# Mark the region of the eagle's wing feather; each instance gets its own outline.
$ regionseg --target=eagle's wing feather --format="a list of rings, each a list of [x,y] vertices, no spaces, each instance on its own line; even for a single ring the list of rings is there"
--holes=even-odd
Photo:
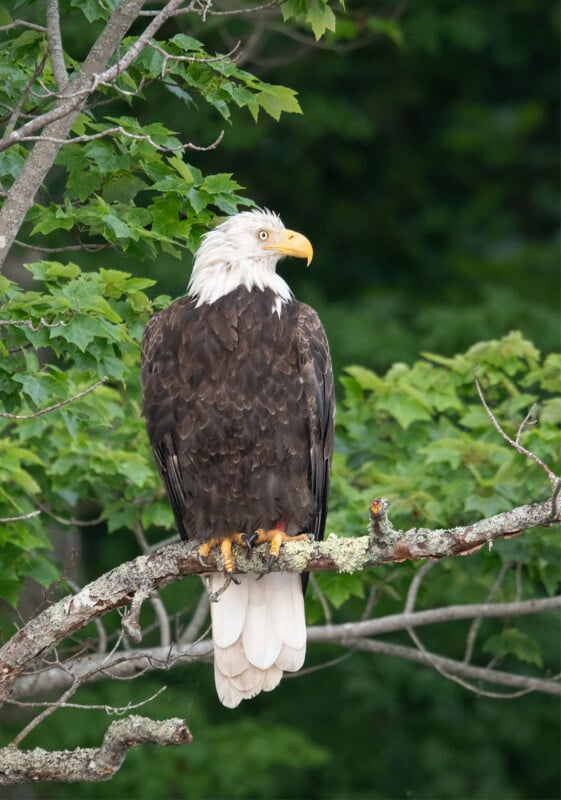
[[[157,466],[167,493],[181,538],[187,539],[183,518],[186,498],[184,484],[181,473],[177,441],[174,435],[174,410],[178,394],[176,387],[178,380],[177,357],[173,345],[177,338],[169,333],[174,327],[177,305],[173,304],[165,310],[155,315],[149,320],[143,335],[141,354],[141,371],[144,403],[143,414],[146,420],[148,434]]]
[[[313,309],[305,304],[300,304],[298,316],[297,334],[301,374],[304,380],[308,397],[310,444],[310,488],[315,498],[317,511],[311,531],[318,540],[323,538],[327,512],[327,505],[334,434],[335,401],[333,375],[327,338],[319,317]]]

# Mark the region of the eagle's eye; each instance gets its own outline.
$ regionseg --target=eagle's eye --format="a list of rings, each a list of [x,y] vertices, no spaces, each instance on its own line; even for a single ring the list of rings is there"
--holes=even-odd
[[[269,235],[267,231],[265,230],[260,230],[258,234],[258,236],[261,241],[265,241],[268,239]]]

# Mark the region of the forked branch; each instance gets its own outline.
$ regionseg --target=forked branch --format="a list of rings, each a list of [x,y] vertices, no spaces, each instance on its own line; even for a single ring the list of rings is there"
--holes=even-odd
[[[13,747],[0,749],[0,785],[52,781],[72,783],[79,781],[98,782],[110,780],[121,766],[129,749],[141,744],[172,745],[181,745],[190,743],[193,737],[184,720],[176,718],[160,721],[135,715],[112,722],[106,732],[101,746],[97,748],[78,748],[72,751],[49,751],[39,748],[26,751]]]

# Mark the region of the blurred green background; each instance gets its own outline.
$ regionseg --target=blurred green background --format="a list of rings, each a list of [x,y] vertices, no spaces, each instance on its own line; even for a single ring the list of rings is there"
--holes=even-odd
[[[309,271],[289,261],[280,268],[299,298],[317,307],[328,331],[337,374],[346,364],[359,363],[382,371],[395,361],[412,362],[423,349],[448,355],[518,328],[543,351],[559,349],[558,63],[559,16],[557,3],[540,0],[426,0],[400,4],[399,35],[388,37],[368,30],[367,15],[395,13],[396,4],[348,2],[349,21],[330,42],[317,43],[300,32],[289,35],[271,21],[254,40],[247,66],[266,80],[297,89],[304,115],[254,121],[239,111],[230,126],[203,105],[179,120],[172,95],[149,96],[142,121],[163,121],[192,141],[207,145],[225,128],[224,140],[216,150],[187,155],[203,172],[230,172],[245,188],[245,195],[281,214],[286,225],[304,232],[314,243],[315,259]],[[550,800],[559,796],[559,701],[535,694],[502,701],[473,695],[427,668],[357,652],[333,667],[283,682],[275,693],[263,695],[232,713],[215,700],[211,665],[201,664],[146,678],[143,682],[115,682],[85,689],[80,701],[124,705],[150,695],[165,682],[168,691],[140,713],[187,718],[196,742],[186,749],[131,752],[121,773],[109,785],[40,786],[22,790],[18,797],[167,798],[416,798]],[[29,740],[28,745],[57,741],[57,747],[98,744],[108,717],[69,710],[55,714]],[[163,258],[156,263],[135,265],[122,256],[109,255],[104,266],[122,268],[157,279],[156,293],[182,294],[186,288],[190,264]],[[137,553],[135,543],[115,536],[92,540],[84,542],[92,577]],[[188,32],[223,50],[255,33],[251,16],[241,16]],[[172,604],[194,600],[195,581],[183,581],[167,599]],[[340,654],[338,650],[310,648],[309,664],[320,664]],[[341,620],[360,613],[358,602],[346,605]],[[430,644],[437,648],[445,629],[434,633]]]
[[[381,369],[396,360],[412,360],[423,348],[450,354],[481,339],[499,336],[515,327],[544,349],[558,349],[559,254],[558,139],[558,4],[517,0],[463,2],[431,0],[406,4],[399,21],[404,43],[398,47],[391,38],[361,31],[361,18],[396,9],[391,3],[347,3],[354,22],[351,39],[338,38],[331,47],[324,42],[306,47],[283,32],[266,31],[246,66],[269,81],[297,89],[304,115],[284,115],[279,123],[262,117],[257,125],[241,110],[229,126],[201,104],[184,125],[194,142],[209,143],[225,128],[224,140],[217,149],[190,158],[205,171],[231,172],[256,202],[279,212],[286,224],[307,234],[315,246],[315,259],[309,272],[293,261],[280,266],[298,296],[317,307],[327,328],[337,367],[356,361]],[[184,290],[188,271],[173,263],[153,266],[161,287],[176,295]],[[220,24],[216,32],[217,48],[247,40],[251,20],[239,18]],[[165,104],[154,97],[149,119],[160,119],[165,113]]]

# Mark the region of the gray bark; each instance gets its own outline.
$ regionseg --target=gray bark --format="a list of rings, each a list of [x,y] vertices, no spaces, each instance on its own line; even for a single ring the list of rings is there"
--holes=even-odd
[[[0,785],[53,781],[70,783],[79,781],[98,782],[109,780],[121,766],[129,749],[140,744],[179,745],[191,743],[192,736],[185,722],[176,718],[160,721],[135,715],[112,722],[106,732],[102,745],[97,748],[81,748],[71,751],[49,751],[39,748],[28,750],[21,750],[16,747],[0,748]]]

